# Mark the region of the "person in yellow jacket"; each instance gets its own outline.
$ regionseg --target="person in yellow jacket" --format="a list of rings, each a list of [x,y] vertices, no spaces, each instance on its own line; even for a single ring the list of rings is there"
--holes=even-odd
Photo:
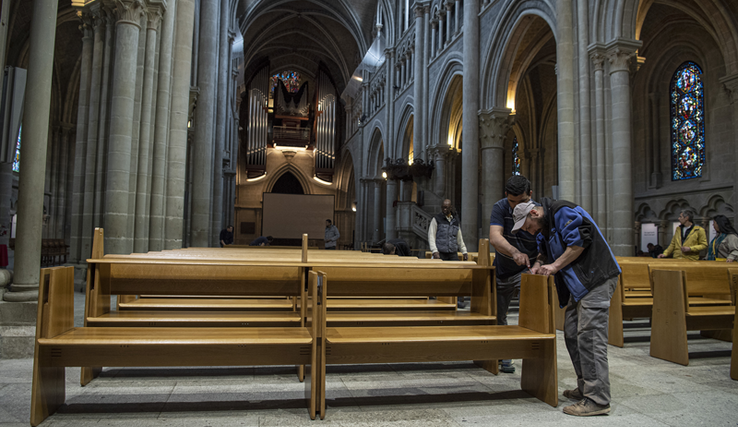
[[[707,240],[705,232],[703,228],[693,223],[693,212],[689,210],[682,210],[678,218],[681,225],[676,229],[670,245],[662,254],[658,256],[660,258],[667,257],[673,254],[673,258],[677,259],[681,258],[695,260],[699,260],[699,252],[707,247]]]

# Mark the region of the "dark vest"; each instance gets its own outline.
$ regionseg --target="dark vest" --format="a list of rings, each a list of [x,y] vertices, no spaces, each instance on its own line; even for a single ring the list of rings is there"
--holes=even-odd
[[[435,217],[437,225],[436,240],[436,245],[439,252],[444,252],[449,253],[458,252],[457,235],[460,227],[459,222],[457,217],[453,217],[451,221],[449,222],[443,213],[439,213]]]

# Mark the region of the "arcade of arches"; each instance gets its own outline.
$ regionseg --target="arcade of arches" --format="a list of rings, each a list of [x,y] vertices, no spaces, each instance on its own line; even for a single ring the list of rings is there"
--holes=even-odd
[[[107,253],[129,253],[193,246],[217,246],[219,231],[233,223],[236,244],[247,244],[261,233],[264,192],[334,195],[334,221],[341,231],[340,249],[402,236],[416,249],[426,248],[428,222],[446,197],[453,201],[461,217],[464,237],[470,250],[476,250],[478,238],[487,236],[491,206],[502,197],[506,178],[520,172],[531,180],[534,197],[546,196],[572,200],[591,212],[617,255],[631,255],[642,246],[645,229],[662,245],[669,244],[680,209],[693,208],[699,224],[706,225],[715,213],[734,218],[738,180],[738,2],[730,0],[282,0],[0,0],[0,58],[7,71],[2,101],[3,127],[0,166],[0,244],[16,243],[9,259],[16,276],[2,298],[9,304],[35,300],[41,239],[64,239],[81,281],[94,227],[105,227]],[[35,6],[57,10],[53,22],[33,11]]]

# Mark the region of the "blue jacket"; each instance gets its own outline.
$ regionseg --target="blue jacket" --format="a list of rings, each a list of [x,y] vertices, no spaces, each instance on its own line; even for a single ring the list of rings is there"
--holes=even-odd
[[[555,280],[560,303],[563,308],[568,302],[569,296],[573,295],[575,301],[579,301],[583,297],[592,289],[602,284],[607,280],[618,276],[621,271],[610,248],[591,216],[582,207],[567,201],[554,201],[544,197],[541,201],[547,225],[542,229],[537,238],[539,251],[546,263],[550,263],[562,256],[568,246],[577,246],[585,248],[579,257],[563,268],[555,276]]]

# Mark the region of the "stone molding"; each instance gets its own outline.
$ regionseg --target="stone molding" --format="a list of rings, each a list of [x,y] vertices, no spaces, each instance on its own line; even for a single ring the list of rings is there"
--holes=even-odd
[[[159,6],[151,6],[146,10],[147,22],[147,29],[158,31],[161,22],[163,11]]]
[[[109,0],[109,5],[115,16],[116,24],[129,24],[137,26],[140,30],[141,26],[140,21],[146,10],[142,0]]]
[[[731,104],[738,103],[738,74],[734,74],[734,75],[723,77],[718,80],[722,85],[724,90],[727,94],[729,98]]]

